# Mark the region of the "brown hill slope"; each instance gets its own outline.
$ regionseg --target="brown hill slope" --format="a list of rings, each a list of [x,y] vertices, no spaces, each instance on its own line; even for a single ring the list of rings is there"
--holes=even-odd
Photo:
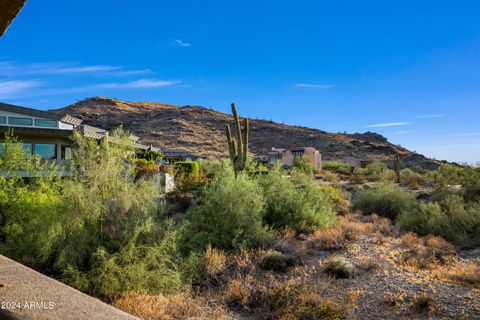
[[[210,156],[227,156],[226,139],[224,135],[224,125],[232,120],[230,115],[197,106],[180,106],[151,102],[128,102],[110,98],[97,97],[86,99],[61,109],[53,111],[63,114],[68,114],[82,119],[88,124],[111,130],[121,125],[127,130],[141,137],[143,143],[169,148],[186,150]],[[363,159],[391,159],[397,154],[401,156],[402,164],[420,169],[433,169],[439,166],[440,161],[432,160],[399,146],[391,144],[381,135],[369,132],[361,134],[336,134],[304,127],[284,125],[270,121],[251,119],[250,148],[252,152],[257,153],[266,151],[273,147],[286,147],[313,146],[320,150],[325,159],[337,159],[350,156]]]

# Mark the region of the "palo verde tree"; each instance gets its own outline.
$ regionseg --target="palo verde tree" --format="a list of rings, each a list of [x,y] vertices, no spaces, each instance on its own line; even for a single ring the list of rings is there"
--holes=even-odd
[[[248,150],[249,124],[248,119],[244,119],[243,131],[240,125],[240,120],[237,113],[236,108],[234,103],[231,104],[234,121],[234,124],[236,128],[236,141],[232,137],[231,130],[229,124],[226,124],[226,133],[229,150],[230,159],[232,163],[235,175],[236,178],[239,173],[243,171],[247,162]]]

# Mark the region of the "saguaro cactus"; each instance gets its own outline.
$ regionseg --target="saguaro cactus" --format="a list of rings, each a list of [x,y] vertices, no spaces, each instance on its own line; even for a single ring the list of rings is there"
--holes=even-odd
[[[400,159],[398,155],[395,155],[393,162],[393,165],[396,176],[396,183],[400,183]]]
[[[230,159],[232,163],[234,170],[235,176],[245,169],[247,159],[248,151],[249,124],[248,118],[243,120],[243,133],[240,124],[240,120],[237,113],[236,108],[234,103],[231,104],[234,121],[234,124],[236,128],[236,141],[232,137],[230,126],[229,124],[226,124],[226,134],[229,150]]]

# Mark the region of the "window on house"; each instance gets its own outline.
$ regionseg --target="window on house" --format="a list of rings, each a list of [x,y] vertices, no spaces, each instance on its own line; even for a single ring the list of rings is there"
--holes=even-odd
[[[6,116],[0,116],[0,126],[2,124],[6,124]]]
[[[297,158],[303,157],[303,151],[293,151],[293,155],[296,159]]]
[[[43,127],[47,127],[56,128],[57,126],[57,121],[53,120],[41,119],[35,119],[35,126]]]
[[[17,125],[28,126],[32,126],[33,124],[33,119],[29,118],[15,117],[8,117],[8,123],[11,125]]]
[[[32,144],[26,143],[22,143],[22,148],[26,150],[27,151],[29,156],[33,155],[32,154],[32,149],[33,151]]]
[[[57,157],[57,152],[56,145],[54,144],[36,144],[35,143],[34,148],[35,155],[37,155],[42,159],[56,159]]]
[[[61,145],[61,159],[67,160],[71,160],[71,146],[69,145]]]

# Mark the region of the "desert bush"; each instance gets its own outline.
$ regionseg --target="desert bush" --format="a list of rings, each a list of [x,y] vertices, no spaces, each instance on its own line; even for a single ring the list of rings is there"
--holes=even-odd
[[[322,189],[315,185],[312,178],[304,175],[298,172],[294,172],[290,178],[286,177],[284,171],[277,167],[270,171],[268,175],[261,176],[258,180],[261,187],[263,196],[266,201],[266,213],[264,218],[266,223],[275,228],[281,228],[288,227],[298,231],[310,230],[315,227],[325,227],[331,225],[335,222],[335,214],[333,198],[336,194],[329,189]]]
[[[184,283],[183,271],[184,259],[177,251],[177,232],[173,230],[172,223],[163,223],[156,200],[157,192],[154,182],[135,178],[138,174],[133,155],[133,146],[126,133],[116,130],[110,139],[101,141],[85,138],[76,132],[73,137],[74,145],[70,169],[71,176],[59,179],[41,172],[27,183],[14,177],[1,179],[0,206],[3,218],[2,225],[3,242],[0,246],[1,252],[21,261],[28,260],[37,268],[83,291],[110,301],[122,293],[131,290],[156,293],[170,293],[180,290]],[[34,163],[37,170],[41,167]]]
[[[322,176],[325,181],[332,182],[334,183],[339,181],[340,179],[339,173],[338,175],[337,173],[330,171],[325,171]]]
[[[464,286],[476,288],[480,288],[480,263],[471,261],[458,266],[454,268],[444,268],[441,272],[440,276],[451,282],[459,284]]]
[[[374,162],[366,166],[366,174],[368,178],[368,180],[373,181],[381,181],[385,182],[390,181],[394,181],[395,179],[395,174],[392,170],[388,169],[386,165],[383,163],[379,161],[374,161]]]
[[[331,250],[344,249],[346,246],[346,240],[342,229],[334,227],[326,228],[317,230],[313,233],[312,238],[308,243],[308,247],[312,249],[321,250]]]
[[[247,306],[249,301],[249,291],[244,282],[240,278],[236,278],[229,281],[225,289],[223,294],[225,302],[231,307],[238,308],[243,308]]]
[[[370,214],[375,213],[393,220],[395,220],[400,213],[405,212],[413,211],[416,203],[416,199],[414,194],[407,192],[400,188],[392,185],[384,185],[371,189],[365,189],[361,190],[354,200],[352,208],[362,210],[364,214]]]
[[[225,253],[221,250],[213,248],[211,245],[208,245],[203,258],[204,262],[203,263],[205,271],[206,276],[210,278],[214,278],[223,272],[226,266],[227,261],[227,257]]]
[[[423,313],[432,314],[436,312],[439,308],[437,304],[434,301],[431,296],[427,295],[423,295],[415,296],[412,301],[412,306],[413,310],[419,313]]]
[[[262,196],[262,192],[256,181],[243,174],[235,178],[232,169],[224,166],[222,174],[217,175],[206,189],[204,196],[201,203],[190,208],[187,213],[188,222],[182,237],[182,247],[184,252],[203,252],[209,243],[213,247],[230,251],[246,248],[262,246],[269,242],[272,234],[262,224],[265,206],[265,202]]]
[[[433,202],[425,204],[420,204],[412,210],[406,210],[398,216],[397,223],[406,230],[413,231],[421,235],[428,235],[426,234],[438,235],[450,241],[462,240],[471,235],[480,234],[480,207],[476,206],[466,206],[462,198],[457,195],[449,195],[441,203]]]
[[[182,319],[211,320],[223,320],[228,318],[228,313],[225,307],[221,306],[213,306],[205,299],[197,297],[192,297],[186,293],[164,296],[166,295],[152,295],[135,292],[128,292],[120,297],[118,300],[114,301],[113,306],[128,313],[143,319],[163,319],[167,320]]]
[[[338,161],[325,161],[323,165],[323,169],[328,171],[332,171],[336,173],[348,175],[352,173],[352,168],[348,165],[345,163]]]
[[[356,271],[354,265],[346,258],[342,256],[334,256],[330,258],[325,262],[325,272],[337,278],[350,278],[354,277]]]
[[[137,177],[140,178],[149,178],[159,171],[159,167],[157,166],[153,160],[140,159],[136,159],[135,164],[136,162]]]
[[[305,157],[298,157],[294,159],[293,165],[293,169],[304,173],[312,176],[315,171],[315,169],[312,162],[311,162],[309,158],[304,156]]]
[[[275,271],[279,272],[283,272],[288,270],[289,268],[298,264],[298,259],[293,256],[274,251],[266,254],[262,258],[260,262],[260,266],[262,269]]]
[[[272,288],[267,292],[262,294],[260,298],[260,303],[267,314],[268,318],[275,319],[305,319],[312,320],[316,319],[335,320],[345,319],[345,307],[335,303],[322,297],[323,288],[320,286],[302,286],[290,284]]]
[[[465,175],[465,171],[462,167],[454,165],[449,164],[445,164],[440,166],[437,170],[432,172],[432,176],[433,182],[437,185],[460,185],[464,183]]]
[[[419,188],[412,188],[415,186],[419,186],[424,184],[425,182],[425,177],[423,177],[420,173],[416,172],[409,168],[405,168],[400,171],[400,180],[402,184],[407,185],[414,190]]]
[[[350,178],[351,182],[358,184],[364,184],[367,179],[367,169],[359,167],[358,167],[354,169]]]

